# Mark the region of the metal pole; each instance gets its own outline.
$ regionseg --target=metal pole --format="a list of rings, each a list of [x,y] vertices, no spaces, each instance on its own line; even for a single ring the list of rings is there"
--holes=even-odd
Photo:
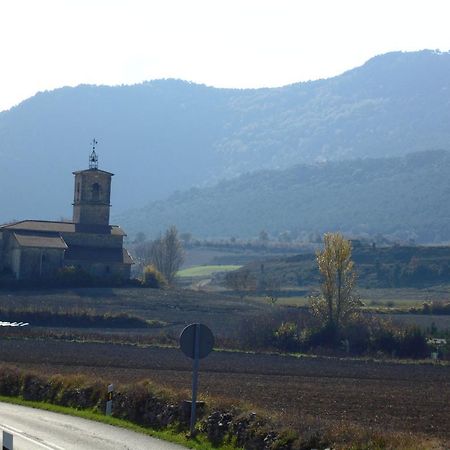
[[[194,354],[193,371],[192,394],[191,410],[190,425],[190,435],[193,436],[195,428],[196,416],[196,405],[198,382],[199,360],[199,354],[200,332],[200,324],[196,324],[195,328],[194,345]]]

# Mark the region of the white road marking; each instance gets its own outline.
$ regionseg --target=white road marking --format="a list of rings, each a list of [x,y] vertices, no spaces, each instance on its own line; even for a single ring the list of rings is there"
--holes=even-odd
[[[21,434],[24,432],[20,430],[18,430],[18,429],[8,425],[0,425],[0,428],[6,427],[4,428],[8,428],[11,430],[5,430],[8,431],[12,430],[12,431],[16,433]]]
[[[44,441],[39,440],[35,438],[29,437],[26,433],[11,426],[10,425],[0,424],[0,429],[4,429],[6,431],[14,434],[20,436],[20,438],[27,440],[47,450],[63,450],[65,449],[55,444],[49,443],[44,443]]]

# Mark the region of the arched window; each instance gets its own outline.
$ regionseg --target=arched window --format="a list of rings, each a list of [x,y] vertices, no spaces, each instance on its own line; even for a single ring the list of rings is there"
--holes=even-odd
[[[98,201],[100,198],[100,193],[101,189],[99,184],[98,183],[94,183],[92,186],[92,200],[94,201]]]

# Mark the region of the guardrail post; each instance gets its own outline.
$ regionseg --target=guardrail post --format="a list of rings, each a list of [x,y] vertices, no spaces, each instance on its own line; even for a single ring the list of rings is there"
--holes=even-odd
[[[5,431],[3,431],[3,450],[13,450],[13,436],[12,434]]]

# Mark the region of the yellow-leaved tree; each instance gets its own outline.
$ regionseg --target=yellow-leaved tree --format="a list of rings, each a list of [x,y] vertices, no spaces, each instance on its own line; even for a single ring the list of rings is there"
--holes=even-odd
[[[355,293],[356,275],[354,264],[351,258],[352,254],[351,242],[347,240],[339,233],[328,233],[324,235],[324,249],[317,252],[316,257],[318,266],[322,279],[321,290],[321,294],[312,298],[310,305],[312,313],[321,321],[322,326],[327,328],[336,337],[338,338],[341,327],[358,312],[361,302]]]

